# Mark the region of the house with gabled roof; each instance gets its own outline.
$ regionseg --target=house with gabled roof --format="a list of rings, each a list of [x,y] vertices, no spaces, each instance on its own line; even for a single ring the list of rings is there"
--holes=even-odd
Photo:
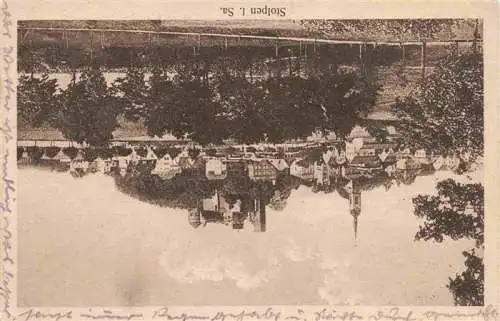
[[[190,156],[188,150],[185,149],[174,158],[174,161],[183,169],[187,169],[192,168],[195,162]]]
[[[134,148],[132,148],[132,152],[127,156],[126,156],[128,160],[129,163],[136,165],[140,162],[142,158],[137,152]]]
[[[414,153],[414,157],[419,163],[424,164],[432,164],[433,160],[433,155],[432,151],[429,150],[424,148],[418,148],[420,149],[416,149]]]
[[[312,180],[314,177],[314,165],[307,162],[302,159],[298,159],[294,161],[293,161],[291,165],[290,166],[290,175],[306,180]]]
[[[317,185],[327,185],[330,181],[330,171],[333,169],[330,169],[329,165],[323,161],[323,159],[319,160],[321,161],[316,161],[314,164],[314,171],[313,178]]]
[[[445,157],[441,155],[440,155],[433,161],[433,165],[436,171],[437,170],[443,170],[445,166]]]
[[[323,153],[322,158],[325,163],[329,163],[329,162],[332,158],[335,159],[339,156],[339,152],[337,148],[335,146],[331,146]]]
[[[345,166],[341,168],[341,176],[349,180],[355,180],[361,178],[359,177],[363,177],[365,171],[363,168],[355,167]]]
[[[151,174],[156,175],[165,180],[168,180],[181,173],[183,171],[180,167],[170,155],[167,152],[164,156],[157,160],[154,168],[151,172]]]
[[[454,155],[448,155],[445,159],[445,164],[449,169],[453,171],[457,170],[460,165],[461,161],[461,160],[457,155],[453,154]]]
[[[93,169],[97,172],[102,173],[109,173],[111,170],[112,164],[112,160],[108,159],[104,159],[99,156],[97,158],[93,160],[91,164]]]
[[[406,158],[412,155],[411,150],[409,147],[402,147],[396,151],[395,152],[396,157],[398,160],[404,158]]]
[[[148,146],[146,150],[147,150],[146,155],[144,158],[144,159],[149,160],[157,160],[158,158],[158,157],[155,153],[152,148]]]
[[[407,157],[397,160],[396,167],[399,170],[416,170],[421,168],[422,166],[421,164],[416,158],[412,157]]]
[[[396,162],[396,157],[394,151],[391,149],[385,149],[378,153],[378,155],[379,159],[385,164],[391,164]]]
[[[227,166],[221,159],[217,158],[209,158],[206,163],[205,168],[205,173],[206,177],[210,180],[214,180],[225,179],[227,176]]]
[[[356,157],[358,149],[354,143],[346,142],[345,153],[346,160],[350,162]]]
[[[289,168],[289,164],[287,163],[285,159],[282,159],[272,158],[267,160],[279,171],[280,172],[281,172]]]
[[[248,163],[248,174],[251,180],[275,181],[278,175],[278,171],[274,165],[267,159],[264,159],[259,161],[254,161],[250,160]]]
[[[62,148],[52,159],[55,160],[57,160],[63,163],[69,163],[71,160],[71,158],[63,152]]]
[[[376,156],[376,150],[375,148],[368,145],[364,145],[363,147],[358,150],[358,155],[361,156]]]
[[[340,151],[338,157],[336,157],[336,163],[339,165],[345,164],[347,161],[347,159],[345,151],[341,150],[343,151]]]

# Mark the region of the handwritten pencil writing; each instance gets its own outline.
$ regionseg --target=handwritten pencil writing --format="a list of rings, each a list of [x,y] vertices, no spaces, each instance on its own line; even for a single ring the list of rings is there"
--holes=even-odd
[[[162,308],[153,312],[152,317],[154,319],[163,318],[161,319],[172,320],[180,320],[184,321],[193,320],[207,320],[211,318],[207,316],[205,316],[192,315],[184,313],[177,315],[173,315],[169,314],[169,312],[168,308]]]
[[[9,318],[12,316],[9,310],[10,306],[10,299],[12,292],[9,287],[10,282],[13,277],[13,274],[7,271],[3,274],[3,278],[0,284],[0,297],[2,297],[4,301],[4,314]]]
[[[369,320],[377,321],[382,320],[403,321],[415,321],[416,319],[413,315],[413,311],[410,311],[405,314],[400,315],[400,309],[398,308],[391,308],[388,312],[382,311],[378,311],[378,312],[374,314],[369,316]]]
[[[3,124],[0,124],[0,132],[2,137],[1,148],[3,153],[0,164],[2,171],[1,177],[3,189],[0,201],[0,210],[2,214],[2,265],[3,266],[0,287],[0,296],[2,299],[2,310],[3,314],[6,318],[11,319],[12,315],[10,311],[12,291],[10,287],[15,275],[7,269],[15,263],[11,255],[12,247],[11,242],[13,237],[10,228],[9,217],[5,215],[12,212],[10,204],[11,198],[11,193],[15,191],[14,185],[14,181],[9,175],[9,160],[10,156],[9,149],[9,144],[13,139],[11,124],[8,113],[10,112],[14,93],[14,82],[11,75],[14,70],[13,66],[14,62],[14,46],[7,45],[2,48],[2,58],[3,66],[1,82],[3,101],[1,105],[2,110],[0,119],[4,119]],[[2,0],[1,9],[1,36],[8,38],[12,38],[12,16],[10,12],[7,0]]]
[[[12,20],[11,18],[12,16],[9,10],[8,4],[6,0],[2,0],[2,6],[1,10],[2,14],[2,30],[3,28],[2,34],[3,36],[7,36],[8,38],[12,38]]]
[[[2,167],[3,194],[3,199],[0,203],[0,209],[2,212],[11,213],[12,211],[10,204],[11,198],[11,192],[15,192],[14,181],[9,175],[9,158],[10,154],[8,148],[5,148],[1,163]],[[6,146],[9,143],[10,139],[6,138],[5,142]],[[7,135],[3,137],[8,137]]]
[[[450,320],[469,319],[475,317],[479,317],[486,321],[490,321],[497,320],[499,316],[497,310],[490,305],[476,312],[466,313],[447,313],[435,311],[428,311],[424,313],[424,317],[432,321],[445,320]]]
[[[355,312],[352,312],[338,313],[334,310],[328,311],[330,310],[324,309],[319,312],[315,312],[315,319],[316,321],[327,320],[340,320],[344,321],[351,320],[362,320],[363,318]]]
[[[184,313],[177,315],[170,314],[168,308],[163,308],[153,312],[153,319],[156,319],[160,318],[168,320],[180,320],[184,321],[193,320],[201,320],[222,321],[237,320],[235,321],[256,320],[272,320],[277,321],[281,319],[281,313],[275,311],[271,308],[266,309],[264,312],[250,311],[246,311],[244,310],[238,313],[229,313],[220,311],[210,316],[196,315],[192,315]]]
[[[85,319],[100,320],[128,320],[139,319],[143,318],[143,314],[141,313],[123,314],[116,314],[109,310],[105,310],[101,313],[97,313],[92,311],[90,308],[88,313],[81,313],[80,316],[81,317]]]
[[[14,87],[14,83],[10,75],[14,61],[13,53],[15,48],[12,46],[7,46],[3,48],[2,57],[4,64],[3,70],[5,77],[3,80],[4,84],[3,87],[5,91],[5,96],[3,101],[3,105],[4,111],[10,111],[10,103],[15,92]]]
[[[318,321],[325,320],[364,320],[371,321],[380,320],[403,321],[427,321],[468,320],[472,319],[476,320],[493,321],[498,321],[498,311],[491,305],[469,313],[463,312],[452,313],[440,312],[431,310],[423,312],[416,312],[412,310],[405,310],[396,307],[384,310],[379,310],[375,313],[364,314],[354,311],[349,311],[343,312],[332,309],[325,308],[317,311],[313,311],[309,314],[299,309],[300,312],[292,316],[284,314],[279,311],[269,308],[263,311],[252,311],[244,310],[236,312],[228,312],[218,311],[214,313],[204,314],[199,314],[188,312],[173,313],[166,307],[151,311],[151,319],[156,320],[196,321],[201,320],[213,321],[217,320],[236,321],[259,320],[271,320],[275,321],[286,320]],[[42,320],[60,321],[73,319],[102,320],[138,320],[147,319],[145,315],[141,312],[131,313],[117,313],[106,309],[101,312],[94,311],[90,308],[88,312],[78,314],[71,310],[65,310],[57,312],[44,312],[40,310],[32,309],[27,309],[13,318],[19,321]],[[2,284],[0,296],[10,295],[10,290]]]
[[[41,319],[47,319],[57,321],[71,319],[73,318],[73,311],[69,310],[63,312],[51,313],[45,313],[38,310],[33,309],[29,309],[19,314],[16,319],[20,318],[25,321]]]
[[[250,319],[265,320],[272,320],[279,321],[281,316],[280,312],[276,312],[269,308],[263,313],[259,313],[255,311],[251,312],[243,311],[237,314],[230,313],[218,312],[210,321],[219,321],[233,320],[242,321]]]

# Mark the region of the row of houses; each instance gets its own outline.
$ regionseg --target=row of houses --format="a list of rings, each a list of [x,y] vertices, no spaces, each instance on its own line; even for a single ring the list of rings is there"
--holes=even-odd
[[[413,170],[431,166],[435,170],[451,169],[456,170],[462,161],[457,155],[445,156],[436,156],[427,154],[425,150],[418,150],[412,153],[407,148],[395,151],[390,146],[377,154],[373,147],[367,144],[371,148],[360,148],[354,158],[333,146],[324,151],[319,160],[312,161],[305,159],[258,158],[254,153],[247,154],[242,157],[212,157],[202,153],[195,159],[191,158],[186,149],[173,158],[167,153],[159,159],[152,149],[148,149],[145,156],[141,156],[134,150],[128,156],[115,156],[109,159],[98,157],[92,162],[85,161],[80,152],[72,159],[60,150],[52,159],[43,154],[42,161],[59,162],[67,165],[71,173],[94,172],[110,173],[115,167],[124,176],[129,166],[147,163],[153,167],[151,174],[156,175],[165,180],[170,179],[187,169],[194,168],[204,170],[206,177],[210,180],[218,180],[225,179],[232,170],[242,172],[252,180],[275,181],[280,173],[285,172],[293,176],[322,185],[328,183],[330,179],[340,175],[347,177],[353,173],[383,170],[391,177],[397,170]]]
[[[407,147],[401,147],[394,129],[390,125],[387,129],[389,135],[385,142],[381,143],[371,136],[366,129],[356,126],[348,137],[345,143],[345,148],[341,148],[336,144],[332,144],[323,152],[319,158],[312,161],[307,156],[303,158],[293,156],[281,158],[263,153],[244,152],[234,156],[228,155],[216,157],[208,155],[202,150],[196,159],[192,158],[188,152],[190,145],[186,146],[179,154],[174,157],[167,153],[161,157],[157,156],[151,147],[147,147],[144,156],[139,155],[135,148],[128,156],[117,156],[107,159],[98,157],[91,162],[85,161],[80,151],[73,160],[61,150],[53,157],[49,157],[44,153],[41,160],[69,164],[70,171],[94,171],[109,173],[113,168],[117,168],[121,174],[125,175],[129,166],[148,162],[153,167],[151,174],[156,175],[165,180],[170,179],[187,169],[192,168],[203,169],[208,180],[216,180],[225,179],[231,171],[242,171],[253,180],[275,181],[280,172],[286,171],[291,175],[309,181],[314,181],[319,184],[325,184],[333,177],[340,175],[347,176],[351,173],[383,170],[390,176],[398,170],[411,170],[426,167],[432,167],[436,170],[450,169],[455,170],[466,157],[454,155],[447,156],[435,155],[430,151],[423,149],[413,150]],[[29,154],[25,150],[22,154],[21,161],[29,159]]]

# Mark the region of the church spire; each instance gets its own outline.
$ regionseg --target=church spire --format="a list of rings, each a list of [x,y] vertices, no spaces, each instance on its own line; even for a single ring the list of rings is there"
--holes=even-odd
[[[358,224],[358,216],[356,215],[354,215],[353,218],[354,235],[355,240],[357,240],[357,236]]]
[[[358,217],[361,213],[361,190],[360,186],[353,181],[351,181],[348,187],[349,193],[349,201],[350,213],[353,217],[353,222],[354,238],[356,242],[357,240],[358,228]]]

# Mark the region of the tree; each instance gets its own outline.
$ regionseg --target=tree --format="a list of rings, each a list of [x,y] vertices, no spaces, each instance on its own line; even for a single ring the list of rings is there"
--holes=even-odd
[[[250,143],[256,143],[266,140],[277,143],[291,139],[306,138],[316,131],[328,132],[332,131],[336,133],[338,137],[343,137],[349,133],[357,122],[369,112],[374,105],[379,88],[376,82],[355,72],[342,72],[332,71],[319,75],[313,75],[306,79],[297,76],[273,77],[252,84],[240,77],[228,77],[222,84],[223,90],[219,90],[225,118],[229,119],[231,136],[239,142]]]
[[[19,124],[38,127],[46,123],[53,125],[56,123],[57,117],[59,110],[59,102],[57,94],[58,88],[56,79],[49,79],[48,74],[44,73],[39,78],[32,75],[27,75],[21,74],[19,78],[19,83],[17,91],[18,99],[18,107],[17,111]]]
[[[317,80],[313,78],[307,80],[297,77],[274,77],[267,80],[264,84],[264,88],[266,92],[263,114],[265,122],[266,135],[271,142],[282,142],[289,139],[304,138],[310,135],[318,128],[323,126],[326,119],[321,104],[313,100],[315,88],[311,85]]]
[[[461,23],[467,23],[467,20],[458,21],[455,19],[364,19],[326,20],[316,19],[314,20],[302,20],[301,24],[315,34],[323,36],[329,36],[341,34],[355,34],[358,38],[363,38],[367,40],[390,40],[394,41],[417,40],[427,40],[436,39],[440,34],[444,33],[451,34],[453,25]]]
[[[400,121],[398,126],[403,135],[410,144],[427,148],[441,152],[467,150],[474,156],[483,155],[484,143],[483,136],[484,130],[483,73],[483,62],[482,55],[475,53],[469,53],[460,56],[450,55],[443,60],[434,72],[423,80],[418,90],[403,98],[398,100],[392,108],[394,113]]]
[[[94,146],[105,146],[113,137],[113,132],[118,125],[117,120],[118,110],[113,91],[108,87],[101,71],[96,67],[92,67],[82,73],[79,80],[69,85],[62,95],[62,110],[59,119],[59,127],[66,138],[80,143],[84,142]]]
[[[333,131],[338,138],[345,138],[362,118],[366,117],[373,108],[380,89],[377,79],[369,72],[364,75],[351,71],[327,75],[320,77],[318,85],[319,91],[316,97],[320,99],[320,104],[325,107],[328,120],[327,125],[323,130]]]
[[[476,255],[476,251],[473,249],[468,251],[465,251],[461,254],[466,258],[465,262],[466,270],[449,281],[448,287],[453,294],[456,305],[467,306],[479,306],[484,305],[484,267],[483,258]]]
[[[216,86],[218,91],[219,103],[221,107],[221,116],[226,120],[226,126],[230,127],[231,135],[236,141],[244,143],[254,143],[261,142],[265,139],[266,125],[264,112],[266,108],[263,88],[250,84],[247,80],[241,77],[229,77],[219,80]]]
[[[179,66],[175,77],[171,78],[165,69],[158,67],[154,68],[150,83],[150,87],[146,104],[147,115],[145,121],[149,136],[161,136],[168,132],[179,138],[187,138],[192,139],[202,144],[219,143],[228,136],[229,132],[220,105],[215,98],[213,89],[207,82],[204,76],[204,71],[196,66]]]
[[[119,97],[120,106],[124,109],[122,111],[126,119],[136,121],[144,116],[148,88],[146,84],[144,71],[142,68],[132,67],[128,67],[125,77],[117,79],[113,85]]]
[[[168,76],[167,71],[157,66],[153,70],[149,82],[149,89],[147,93],[147,98],[145,102],[145,124],[148,133],[151,137],[158,136],[162,136],[168,129],[172,129],[174,124],[179,124],[177,116],[170,107],[175,100],[174,94],[175,94],[173,81]],[[180,130],[172,133],[174,136],[182,136],[184,131]]]
[[[264,80],[248,81],[247,74],[250,63],[244,63],[240,66],[227,56],[209,63],[199,58],[187,59],[179,63],[171,71],[156,65],[150,79],[148,92],[143,96],[144,89],[142,75],[136,74],[132,77],[138,81],[121,81],[119,87],[126,100],[133,103],[132,114],[142,108],[146,127],[150,136],[162,136],[167,132],[179,138],[188,138],[204,145],[211,143],[220,143],[229,138],[245,143],[255,143],[266,141],[278,143],[291,139],[304,138],[316,131],[328,132],[333,130],[339,138],[346,136],[357,122],[366,115],[373,107],[380,88],[376,79],[370,71],[369,65],[363,72],[339,70],[330,66],[322,74],[312,75],[306,79],[294,75],[286,76],[273,76]]]
[[[419,227],[419,231],[415,235],[415,240],[433,240],[440,243],[447,237],[456,240],[463,238],[475,240],[476,249],[469,250],[464,252],[466,270],[454,278],[450,278],[447,286],[453,295],[456,305],[482,305],[484,301],[484,271],[483,258],[478,254],[484,250],[484,190],[482,184],[460,184],[451,179],[437,183],[437,195],[420,195],[413,199],[416,216],[425,220],[424,225]]]

